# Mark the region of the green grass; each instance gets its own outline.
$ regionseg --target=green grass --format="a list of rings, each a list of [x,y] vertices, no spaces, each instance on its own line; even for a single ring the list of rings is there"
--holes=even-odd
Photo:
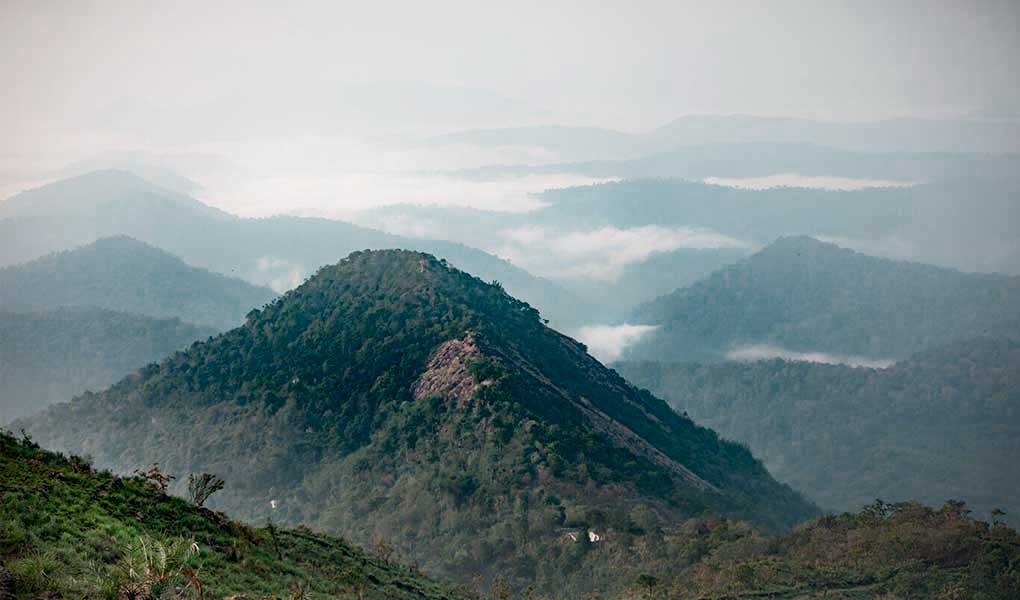
[[[18,598],[56,597],[67,598],[125,598],[132,585],[138,585],[147,564],[154,573],[163,570],[167,580],[157,584],[154,597],[198,597],[198,584],[205,598],[219,598],[240,594],[251,597],[357,598],[360,590],[366,598],[460,598],[466,596],[451,586],[429,579],[408,566],[380,559],[343,540],[316,534],[308,530],[248,526],[150,487],[141,478],[121,478],[91,469],[85,461],[41,450],[29,440],[0,433],[0,559],[14,579]]]

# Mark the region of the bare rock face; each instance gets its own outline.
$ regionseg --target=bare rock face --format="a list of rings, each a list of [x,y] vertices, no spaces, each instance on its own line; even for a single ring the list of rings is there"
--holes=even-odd
[[[471,371],[471,364],[483,358],[473,334],[468,332],[463,338],[450,340],[437,347],[430,358],[426,369],[414,384],[412,390],[414,397],[419,400],[432,397],[440,397],[456,402],[457,408],[465,408],[472,401],[475,391],[486,382],[478,383]]]

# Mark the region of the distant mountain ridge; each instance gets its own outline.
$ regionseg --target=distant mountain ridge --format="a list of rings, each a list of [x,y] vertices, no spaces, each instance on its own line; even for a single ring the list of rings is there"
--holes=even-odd
[[[476,574],[501,575],[548,590],[619,589],[640,572],[628,544],[677,520],[708,511],[751,520],[764,528],[783,529],[816,510],[789,488],[776,483],[746,448],[725,441],[672,411],[664,402],[637,390],[586,354],[584,346],[544,326],[534,308],[430,255],[407,251],[365,251],[327,268],[261,311],[253,311],[245,325],[141,371],[100,394],[90,394],[19,424],[47,447],[90,453],[100,465],[127,470],[156,461],[172,472],[224,472],[229,484],[216,505],[256,520],[306,524],[366,541],[379,534],[431,571],[466,579]],[[593,549],[565,540],[565,532],[592,529],[606,536],[606,544]]]
[[[319,268],[358,250],[405,248],[430,252],[490,281],[498,280],[513,293],[537,305],[547,317],[560,324],[572,324],[583,301],[550,282],[485,252],[452,242],[404,238],[334,220],[282,216],[257,219],[239,218],[209,207],[189,197],[165,190],[125,171],[98,171],[25,192],[0,203],[0,266],[20,263],[57,251],[91,243],[102,237],[127,235],[170,252],[188,263],[279,290],[289,289]]]
[[[925,265],[874,258],[806,237],[782,238],[749,258],[725,268],[692,285],[636,308],[631,321],[659,327],[627,351],[628,360],[722,360],[730,350],[748,345],[769,344],[796,351],[823,352],[894,360],[953,340],[985,335],[1020,335],[1020,278],[994,275],[969,274]]]
[[[277,294],[269,289],[190,266],[167,252],[125,236],[101,239],[86,246],[49,255],[22,265],[0,269],[0,309],[11,311],[43,310],[71,306],[91,306],[161,318],[176,318],[224,330],[240,324],[248,312],[272,300]]]
[[[599,128],[555,126],[472,130],[431,138],[435,144],[466,143],[489,147],[508,146],[539,147],[554,151],[561,160],[587,160],[603,158],[633,158],[640,155],[671,151],[682,147],[719,144],[776,143],[810,144],[855,151],[882,152],[984,152],[1001,153],[1020,152],[1020,123],[1009,119],[893,119],[865,122],[830,122],[799,118],[769,117],[746,115],[693,115],[681,117],[647,132],[629,133]]]
[[[938,505],[950,499],[963,500],[985,517],[995,508],[1005,509],[1007,520],[1015,523],[1020,512],[1020,492],[1014,484],[1020,477],[1020,416],[1016,413],[1020,397],[1020,340],[987,337],[956,342],[922,352],[883,370],[780,360],[707,365],[653,362],[618,363],[613,366],[630,381],[668,400],[676,410],[687,412],[696,422],[713,428],[726,437],[747,444],[777,478],[799,489],[826,509],[855,510],[877,498],[891,502],[915,500]]]
[[[1015,176],[1020,165],[1020,153],[995,154],[976,152],[858,152],[805,143],[781,143],[766,141],[745,143],[694,145],[644,155],[634,158],[620,158],[613,160],[594,160],[536,165],[493,165],[457,171],[457,175],[481,179],[507,175],[548,174],[568,173],[603,178],[673,178],[699,181],[711,178],[756,178],[786,174],[805,176],[843,178],[872,186],[909,184],[961,178],[1003,178]]]

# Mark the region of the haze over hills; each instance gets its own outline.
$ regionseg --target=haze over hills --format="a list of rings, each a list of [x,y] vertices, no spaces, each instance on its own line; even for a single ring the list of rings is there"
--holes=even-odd
[[[969,271],[1020,275],[1020,236],[1013,224],[1020,220],[1020,180],[1015,178],[993,179],[969,178],[908,187],[837,190],[797,188],[741,189],[727,186],[672,180],[633,180],[546,191],[539,197],[549,205],[534,215],[536,221],[549,228],[595,229],[609,227],[628,229],[651,226],[702,228],[751,243],[766,245],[779,237],[807,235],[835,240],[867,254],[928,263]]]
[[[429,571],[463,579],[500,574],[542,590],[571,591],[620,589],[643,569],[634,544],[681,519],[708,512],[746,519],[764,528],[783,529],[816,510],[789,488],[775,482],[750,452],[676,414],[664,402],[634,388],[588,355],[580,344],[544,326],[534,308],[509,296],[501,287],[481,281],[430,256],[408,251],[356,252],[249,317],[245,325],[145,369],[101,393],[86,395],[19,424],[47,447],[91,454],[99,465],[125,471],[157,461],[170,472],[210,471],[224,474],[228,485],[215,505],[249,519],[305,524],[365,542],[380,534]],[[593,547],[568,541],[565,535],[592,530],[604,539]]]
[[[747,444],[777,478],[802,491],[824,508],[840,511],[856,509],[877,497],[893,503],[910,499],[936,505],[952,499],[965,501],[983,516],[1000,507],[1014,524],[1020,511],[1020,430],[1016,404],[1020,401],[1020,341],[991,337],[957,342],[922,352],[886,369],[853,368],[849,366],[775,360],[708,365],[654,362],[617,363],[613,366],[630,381],[668,400],[674,408],[726,437]]]
[[[806,119],[732,115],[699,115],[681,117],[648,132],[628,133],[596,128],[551,126],[472,130],[432,138],[432,144],[471,144],[481,146],[521,146],[547,149],[562,161],[635,158],[639,156],[672,151],[682,147],[758,143],[809,144],[859,152],[959,152],[1020,153],[1020,124],[1011,119],[896,119],[864,122],[829,122]]]
[[[962,178],[1005,178],[1015,176],[1020,165],[1020,154],[1008,154],[941,152],[860,152],[800,143],[751,142],[740,144],[722,144],[689,146],[628,159],[530,165],[494,165],[458,171],[460,175],[484,180],[501,176],[519,176],[534,174],[566,173],[604,178],[676,178],[696,181],[723,178],[764,178],[781,175],[822,178],[822,183],[832,179],[828,186],[848,186],[873,187],[919,183]]]
[[[70,307],[41,312],[15,313],[0,311],[0,425],[37,411],[57,402],[65,402],[87,390],[99,391],[148,363],[158,361],[200,339],[204,339],[217,333],[216,329],[183,322],[177,319],[160,319],[90,307]]]
[[[247,312],[272,300],[277,294],[269,289],[188,265],[169,253],[128,237],[101,238],[86,246],[49,255],[18,266],[0,269],[0,309],[11,311],[43,310],[69,306],[91,306],[160,318],[176,318],[225,330],[242,323]]]
[[[994,275],[969,274],[925,265],[874,258],[810,238],[782,238],[751,257],[715,273],[697,283],[638,307],[631,321],[658,327],[626,351],[628,359],[721,361],[727,354],[748,346],[773,346],[788,351],[825,353],[882,360],[897,359],[954,340],[986,335],[1020,335],[1020,278]]]
[[[334,220],[282,216],[260,219],[241,219],[212,209],[191,198],[164,190],[124,171],[100,171],[41,187],[0,203],[0,261],[11,264],[91,242],[101,237],[127,235],[163,249],[191,264],[283,291],[295,286],[322,265],[331,264],[356,249],[409,248],[433,253],[490,281],[497,280],[524,299],[534,302],[552,320],[570,325],[583,302],[547,280],[533,276],[502,259],[453,242],[404,238]]]

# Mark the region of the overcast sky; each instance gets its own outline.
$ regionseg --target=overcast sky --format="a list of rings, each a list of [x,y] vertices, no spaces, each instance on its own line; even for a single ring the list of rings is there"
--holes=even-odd
[[[685,2],[444,1],[416,2],[64,2],[5,0],[0,7],[0,66],[5,90],[0,99],[5,130],[60,114],[83,119],[114,107],[140,103],[161,107],[185,107],[239,94],[275,95],[294,88],[313,94],[342,82],[422,82],[487,90],[555,120],[624,128],[646,128],[683,114],[732,112],[846,118],[939,113],[1018,104],[1017,74],[1020,70],[1019,3],[1014,1],[908,2],[885,1]]]
[[[641,132],[683,115],[736,113],[855,120],[897,116],[936,116],[981,110],[1016,111],[1020,104],[1019,2],[1008,0],[949,2],[842,1],[537,1],[207,2],[53,2],[45,0],[1,0],[0,5],[0,190],[24,188],[26,172],[54,171],[69,163],[124,150],[176,155],[167,165],[196,177],[191,166],[216,164],[225,186],[211,202],[242,210],[229,193],[254,203],[251,188],[265,192],[280,170],[287,170],[281,189],[305,185],[311,192],[333,197],[347,187],[315,183],[326,173],[435,168],[527,160],[532,157],[487,156],[473,149],[457,157],[388,141],[477,127],[547,124],[591,125]],[[370,190],[386,202],[411,184],[384,189],[374,184]]]

